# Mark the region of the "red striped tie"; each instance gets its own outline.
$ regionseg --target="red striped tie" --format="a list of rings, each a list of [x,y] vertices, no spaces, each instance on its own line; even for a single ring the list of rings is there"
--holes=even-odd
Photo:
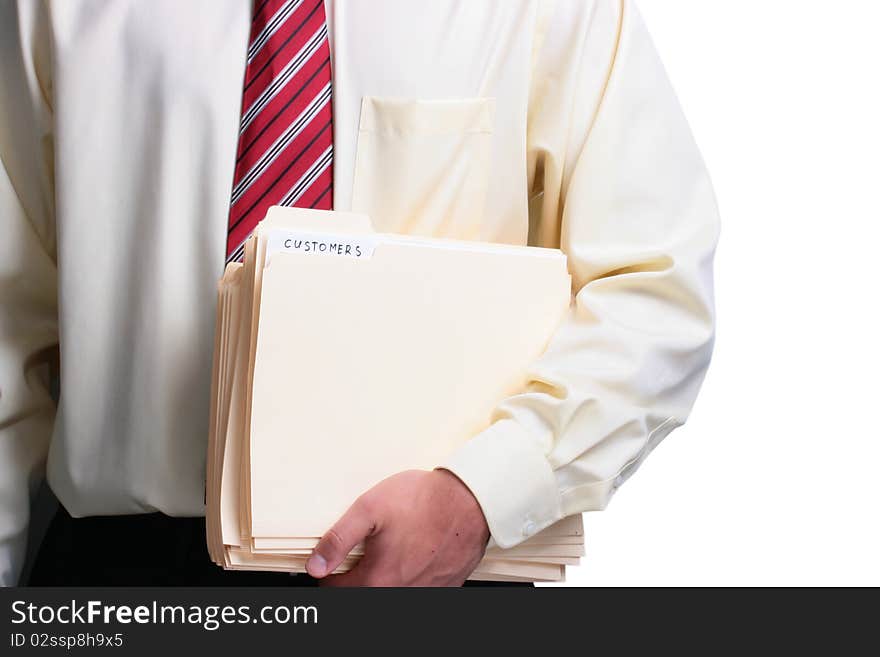
[[[231,202],[227,248],[227,261],[240,260],[245,241],[272,205],[332,209],[333,147],[330,56],[323,0],[255,0],[243,94],[240,135]]]

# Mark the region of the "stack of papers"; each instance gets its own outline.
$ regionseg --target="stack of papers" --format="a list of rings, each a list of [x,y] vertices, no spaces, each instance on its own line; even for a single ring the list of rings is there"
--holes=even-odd
[[[497,403],[527,385],[529,365],[539,356],[570,305],[570,279],[564,254],[555,250],[374,233],[367,216],[273,207],[246,245],[243,263],[229,264],[219,285],[206,486],[208,547],[214,562],[228,569],[304,572],[305,562],[318,541],[359,495],[395,472],[436,467],[461,445],[491,424]],[[583,553],[583,526],[579,515],[558,522],[510,550],[490,545],[472,579],[507,581],[559,581]],[[338,570],[353,568],[363,551],[359,545]]]

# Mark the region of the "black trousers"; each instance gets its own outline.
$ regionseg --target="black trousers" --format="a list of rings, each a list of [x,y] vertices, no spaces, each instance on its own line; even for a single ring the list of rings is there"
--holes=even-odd
[[[61,507],[52,521],[37,554],[27,586],[317,586],[317,581],[309,576],[266,572],[226,571],[211,562],[206,546],[204,518],[174,518],[160,514],[103,517],[73,518]],[[499,584],[469,582],[465,585],[495,585]]]

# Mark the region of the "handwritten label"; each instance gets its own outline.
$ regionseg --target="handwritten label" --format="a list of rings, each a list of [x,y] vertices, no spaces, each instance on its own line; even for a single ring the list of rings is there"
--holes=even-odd
[[[272,254],[282,252],[316,256],[349,258],[360,259],[372,257],[376,244],[375,239],[369,235],[352,235],[326,234],[276,229],[269,232],[267,243],[267,261]]]

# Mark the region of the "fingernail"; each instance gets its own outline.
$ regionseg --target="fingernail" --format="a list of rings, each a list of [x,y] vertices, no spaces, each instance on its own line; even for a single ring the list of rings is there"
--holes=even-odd
[[[326,576],[327,565],[326,561],[320,554],[314,553],[308,560],[306,564],[306,571],[313,577],[320,578]]]

